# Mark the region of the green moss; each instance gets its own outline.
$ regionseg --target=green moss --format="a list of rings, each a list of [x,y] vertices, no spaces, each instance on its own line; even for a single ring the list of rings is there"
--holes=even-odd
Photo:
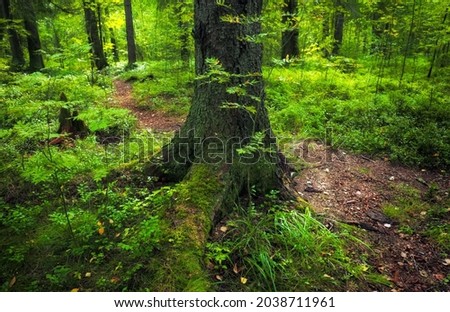
[[[162,254],[153,259],[148,268],[154,278],[154,282],[150,289],[161,291],[207,291],[211,288],[209,277],[205,270],[202,260],[204,256],[204,250],[208,234],[212,226],[212,220],[215,210],[220,206],[223,187],[220,170],[213,166],[202,164],[194,164],[185,179],[175,187],[176,191],[174,195],[175,205],[167,209],[165,213],[165,219],[170,225],[165,228],[165,236],[169,238],[168,243],[162,250]]]

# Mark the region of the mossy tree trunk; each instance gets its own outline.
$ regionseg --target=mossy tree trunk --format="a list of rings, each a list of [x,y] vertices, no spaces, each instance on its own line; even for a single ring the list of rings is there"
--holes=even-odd
[[[173,207],[167,210],[165,218],[171,223],[167,235],[175,234],[180,243],[167,247],[159,257],[152,262],[152,276],[161,277],[161,283],[154,284],[155,290],[208,290],[210,286],[209,277],[205,272],[202,260],[206,242],[215,218],[228,212],[230,207],[234,207],[240,195],[250,192],[250,188],[262,193],[268,190],[282,187],[282,174],[281,155],[277,152],[264,101],[264,88],[262,76],[262,46],[255,39],[261,31],[260,18],[263,0],[229,0],[222,4],[208,0],[195,0],[195,19],[194,36],[195,42],[196,76],[193,103],[185,124],[169,145],[164,148],[159,171],[174,180],[181,181],[176,188]]]
[[[299,51],[299,30],[296,19],[296,15],[298,10],[298,0],[284,0],[283,13],[282,21],[286,29],[282,33],[282,53],[281,57],[284,59],[289,56],[290,57],[298,57],[300,52]]]

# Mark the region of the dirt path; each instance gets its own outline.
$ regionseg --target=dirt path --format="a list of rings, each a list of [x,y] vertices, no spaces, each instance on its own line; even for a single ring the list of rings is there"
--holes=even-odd
[[[399,196],[399,189],[406,187],[413,187],[425,193],[428,188],[424,183],[430,185],[434,183],[447,192],[450,186],[448,178],[444,174],[425,171],[415,171],[404,167],[394,166],[389,162],[381,160],[373,160],[360,156],[350,155],[340,152],[332,154],[321,145],[316,143],[301,144],[302,149],[307,149],[307,154],[303,151],[308,167],[296,179],[296,189],[303,198],[307,199],[318,213],[335,220],[339,220],[359,227],[364,229],[366,237],[373,249],[373,253],[369,262],[381,273],[389,277],[394,286],[393,291],[450,291],[450,285],[446,285],[441,282],[450,272],[450,266],[444,264],[445,259],[436,247],[421,235],[400,233],[398,224],[384,215],[381,208]]]
[[[179,130],[184,121],[182,117],[170,116],[160,111],[148,110],[140,108],[132,96],[132,84],[119,80],[115,80],[114,85],[115,91],[114,98],[118,105],[131,111],[136,117],[138,121],[138,126],[143,129],[146,129],[157,132],[171,132]]]

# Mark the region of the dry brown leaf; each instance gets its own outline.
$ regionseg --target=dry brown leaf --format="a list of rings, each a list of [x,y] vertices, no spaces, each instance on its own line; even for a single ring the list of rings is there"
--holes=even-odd
[[[11,288],[16,282],[17,281],[16,276],[13,276],[9,283],[9,287]]]
[[[234,264],[233,268],[233,272],[236,274],[238,274],[240,270],[239,269],[237,265],[238,264]]]
[[[228,227],[224,226],[222,226],[221,228],[220,226],[220,231],[224,233],[228,231]]]
[[[439,281],[443,281],[445,278],[444,274],[439,273],[437,274],[432,275]]]
[[[120,278],[115,276],[110,279],[111,283],[115,283],[114,284],[120,281]]]
[[[215,278],[220,281],[224,280],[222,279],[224,278],[220,275],[216,275]]]

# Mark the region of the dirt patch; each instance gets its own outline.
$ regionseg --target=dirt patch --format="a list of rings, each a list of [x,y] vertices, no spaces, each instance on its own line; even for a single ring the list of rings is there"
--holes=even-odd
[[[114,96],[115,100],[119,106],[130,110],[137,118],[139,128],[146,129],[157,132],[173,132],[179,130],[181,126],[184,122],[184,118],[176,116],[171,116],[163,112],[144,109],[137,106],[137,104],[132,95],[132,84],[130,83],[119,80],[114,81],[115,92]]]
[[[441,282],[444,277],[450,274],[450,267],[444,265],[444,257],[435,245],[425,237],[419,234],[408,235],[401,232],[397,223],[383,214],[382,207],[396,197],[399,187],[406,185],[425,192],[433,182],[441,189],[449,190],[449,177],[441,172],[433,172],[396,166],[385,160],[374,160],[361,156],[350,155],[340,151],[331,151],[320,144],[312,142],[308,144],[299,144],[299,151],[307,166],[295,180],[297,192],[310,203],[316,212],[330,219],[339,221],[362,228],[365,232],[366,237],[373,249],[372,257],[369,261],[381,273],[389,277],[393,284],[393,291],[430,291],[434,290],[449,291],[450,287]]]

